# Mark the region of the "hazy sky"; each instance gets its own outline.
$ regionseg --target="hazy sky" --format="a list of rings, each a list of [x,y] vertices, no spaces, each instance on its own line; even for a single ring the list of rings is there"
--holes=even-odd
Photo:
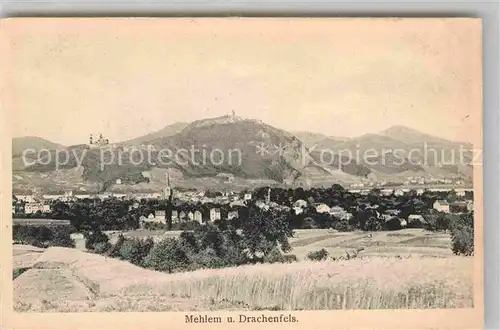
[[[44,20],[10,21],[7,30],[11,38],[10,79],[6,95],[11,96],[9,106],[13,111],[13,136],[34,135],[65,144],[87,143],[89,133],[104,133],[112,142],[142,135],[179,121],[183,122],[229,114],[234,109],[239,116],[260,119],[271,125],[288,130],[312,131],[335,136],[353,136],[379,131],[394,125],[403,125],[434,135],[457,140],[471,140],[480,118],[481,80],[480,27],[478,21],[457,19],[439,20],[373,20],[229,19],[169,19],[123,19],[119,20],[49,19]]]

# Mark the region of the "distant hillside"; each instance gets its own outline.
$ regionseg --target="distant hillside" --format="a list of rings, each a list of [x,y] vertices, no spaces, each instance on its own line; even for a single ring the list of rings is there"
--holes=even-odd
[[[453,145],[454,146],[462,144],[469,144],[457,141],[452,141],[437,137],[417,131],[407,127],[403,126],[393,126],[379,133],[379,135],[383,135],[402,142],[409,144],[423,143],[425,142],[429,143]]]
[[[23,151],[27,149],[33,149],[37,151],[43,149],[53,150],[65,148],[63,145],[56,143],[50,141],[39,137],[33,136],[26,136],[22,137],[16,137],[12,139],[12,155],[17,156],[22,155]]]
[[[304,146],[305,153],[303,153],[303,143],[291,133],[275,128],[260,121],[227,116],[201,120],[192,123],[179,133],[170,137],[149,142],[161,148],[189,149],[193,146],[198,149],[205,149],[209,155],[215,149],[221,150],[227,159],[220,165],[208,164],[193,166],[180,166],[181,170],[188,176],[211,176],[221,172],[233,174],[240,177],[251,179],[270,179],[279,182],[286,180],[293,180],[310,175],[329,174],[328,170],[318,165],[310,156]],[[238,153],[230,153],[231,150],[239,150],[241,155],[241,164],[234,163],[239,159],[234,157]],[[198,154],[195,163],[204,164],[202,155]],[[265,146],[265,152],[261,155],[259,151],[261,146]],[[302,155],[308,160],[306,165],[302,160]],[[283,154],[278,151],[278,146],[282,146]],[[229,159],[230,155],[234,158],[231,165]]]
[[[325,141],[313,151],[317,154],[325,150],[332,152],[336,155],[342,155],[343,158],[348,157],[356,164],[355,172],[362,168],[365,175],[367,169],[371,172],[382,174],[388,176],[398,176],[409,171],[414,173],[414,176],[423,175],[446,178],[470,178],[472,174],[472,167],[466,164],[472,160],[472,151],[463,151],[463,164],[460,160],[459,151],[460,145],[467,149],[470,145],[454,142],[428,135],[403,127],[398,126],[389,129],[379,134],[366,134],[343,142]],[[343,170],[349,172],[349,168]]]
[[[169,125],[165,126],[164,128],[158,131],[154,132],[132,139],[128,140],[119,143],[117,144],[125,145],[129,146],[140,145],[153,140],[171,136],[176,134],[183,130],[190,123],[184,123],[180,122]]]
[[[430,147],[438,149],[460,149],[461,146],[465,149],[472,149],[472,144],[466,142],[456,141],[452,141],[437,137],[414,130],[407,127],[401,126],[393,126],[379,133],[379,135],[383,135],[402,142],[406,143],[410,145],[423,146],[424,144]]]
[[[340,142],[348,140],[350,138],[342,137],[338,137],[328,136],[323,134],[311,132],[303,131],[298,131],[296,132],[292,132],[295,136],[301,140],[306,146],[311,147],[315,146],[316,145],[321,145],[334,142]]]

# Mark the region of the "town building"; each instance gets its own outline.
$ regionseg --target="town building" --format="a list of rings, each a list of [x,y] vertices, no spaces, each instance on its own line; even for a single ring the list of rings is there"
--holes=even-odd
[[[330,211],[330,207],[327,205],[323,203],[320,203],[316,205],[316,212],[319,213],[329,213]]]
[[[342,219],[346,217],[348,217],[348,213],[345,209],[340,206],[335,206],[331,207],[329,212],[330,214],[331,215],[337,218]]]
[[[293,208],[295,215],[299,215],[299,214],[303,213],[304,209],[301,207],[293,207]]]
[[[381,193],[382,196],[389,196],[393,193],[393,189],[381,189],[380,193]]]
[[[172,213],[171,218],[173,223],[175,223],[179,222],[179,214],[177,210],[172,210]]]
[[[89,194],[76,194],[74,195],[75,199],[80,200],[86,199],[90,199],[92,196]]]
[[[43,213],[50,213],[52,210],[51,204],[49,203],[43,203],[42,210]]]
[[[436,200],[433,205],[433,208],[438,211],[448,213],[450,212],[450,206],[448,202],[444,200]]]
[[[397,196],[402,196],[404,195],[404,191],[400,189],[398,189],[394,191],[394,195]]]
[[[211,208],[210,211],[210,221],[222,220],[221,219],[221,215],[220,208]]]
[[[140,217],[140,223],[143,228],[147,223],[149,223],[166,224],[165,213],[164,211],[156,211],[155,214],[151,213],[152,214],[149,214],[147,218],[143,216]]]
[[[407,221],[409,226],[414,227],[421,227],[428,223],[422,215],[414,214],[410,214]]]
[[[26,203],[24,207],[24,213],[27,214],[33,214],[39,212],[44,212],[44,204],[39,202],[28,202],[30,203]]]
[[[306,201],[302,199],[300,199],[298,200],[293,203],[293,207],[295,207],[306,208],[308,205]]]
[[[255,206],[262,210],[268,211],[270,209],[270,205],[265,203],[264,201],[258,200],[257,202],[256,200]]]
[[[238,210],[233,210],[228,212],[228,220],[235,219],[235,218],[239,218],[239,214]]]
[[[231,208],[232,207],[238,206],[240,207],[244,207],[246,206],[244,202],[240,200],[235,200],[237,201],[234,201],[229,204]]]
[[[18,195],[14,196],[16,197],[18,201],[22,201],[27,203],[31,203],[36,202],[36,197],[35,199],[34,195]]]
[[[181,210],[178,214],[179,220],[181,222],[186,221],[187,217],[186,212],[182,211]]]
[[[194,220],[200,223],[200,224],[203,223],[203,219],[202,214],[199,210],[196,210],[194,213]]]

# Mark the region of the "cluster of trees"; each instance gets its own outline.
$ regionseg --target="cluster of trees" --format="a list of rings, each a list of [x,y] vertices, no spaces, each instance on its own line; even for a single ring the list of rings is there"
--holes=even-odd
[[[185,231],[178,237],[167,237],[155,243],[152,239],[125,238],[122,234],[114,245],[110,244],[107,236],[98,231],[93,231],[86,234],[87,240],[87,248],[92,251],[125,260],[139,266],[165,272],[171,272],[191,270],[202,268],[219,268],[261,262],[284,262],[294,258],[284,256],[282,252],[288,252],[291,248],[287,239],[292,236],[292,230],[286,218],[276,213],[254,210],[246,224],[240,224],[237,219],[226,221],[218,221],[201,226],[191,231]]]
[[[13,237],[14,243],[30,245],[44,248],[52,246],[70,247],[72,248],[76,246],[70,235],[76,230],[70,226],[59,225],[49,226],[36,226],[15,224],[13,227]]]

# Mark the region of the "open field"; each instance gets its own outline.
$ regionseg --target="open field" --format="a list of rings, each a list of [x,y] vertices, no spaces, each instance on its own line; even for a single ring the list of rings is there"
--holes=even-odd
[[[337,257],[344,256],[347,252],[351,254],[357,250],[364,249],[357,254],[361,256],[398,256],[402,257],[411,256],[447,257],[452,256],[450,235],[442,232],[432,232],[421,229],[405,229],[397,231],[377,232],[333,232],[326,229],[300,229],[294,231],[294,237],[290,238],[292,249],[288,254],[296,255],[299,260],[305,260],[308,253],[325,248],[331,256]],[[148,230],[137,230],[123,233],[125,237],[140,238],[153,237],[156,241],[166,237],[177,237],[182,231]],[[120,232],[107,232],[111,242],[115,243]]]
[[[373,233],[371,239],[363,232],[347,233],[329,232],[325,230],[309,230],[297,231],[291,242],[294,248],[291,253],[297,254],[302,260],[308,252],[325,248],[334,255],[340,255],[350,249],[366,248],[355,259],[338,261],[329,260],[318,262],[302,261],[289,264],[265,264],[219,269],[207,269],[184,273],[168,274],[140,268],[127,262],[66,248],[50,248],[46,250],[14,245],[14,265],[24,268],[14,281],[15,310],[52,312],[77,311],[192,311],[215,310],[268,310],[422,308],[458,308],[473,307],[473,258],[453,256],[449,248],[449,239],[446,234],[432,233],[417,229],[407,229],[402,231]]]
[[[450,235],[442,232],[432,232],[421,229],[405,229],[397,231],[365,232],[330,232],[327,230],[296,230],[294,236],[290,241],[292,248],[291,254],[296,255],[299,260],[304,260],[309,252],[316,251],[323,248],[327,250],[331,256],[343,256],[347,252],[351,254],[358,250],[362,249],[357,255],[361,257],[376,256],[409,257],[407,256],[430,257],[448,257],[453,256],[450,245],[451,244]]]
[[[125,238],[138,238],[145,239],[151,237],[156,241],[160,240],[166,237],[177,237],[183,232],[181,231],[151,230],[133,230],[135,231],[120,232],[116,231],[112,232],[106,232],[112,244],[116,243],[117,240],[120,233],[124,235]]]

